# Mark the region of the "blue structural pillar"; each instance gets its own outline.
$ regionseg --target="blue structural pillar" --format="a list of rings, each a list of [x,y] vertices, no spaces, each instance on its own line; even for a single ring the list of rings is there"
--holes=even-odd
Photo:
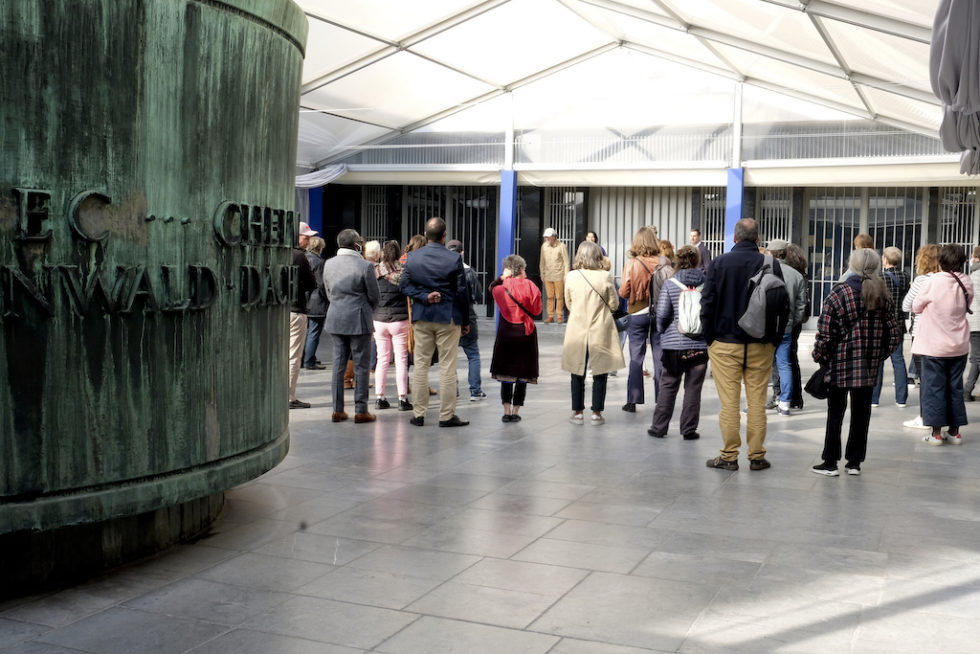
[[[497,242],[497,263],[496,274],[499,275],[502,271],[502,262],[505,257],[513,253],[513,246],[516,228],[517,206],[517,172],[512,170],[502,170],[501,175],[500,204],[498,223]]]
[[[744,195],[744,168],[730,168],[727,172],[727,181],[724,252],[729,252],[734,244],[734,231],[736,223],[743,217]]]
[[[311,228],[321,234],[323,233],[322,227],[323,217],[323,187],[318,187],[309,189],[309,214],[307,221]]]

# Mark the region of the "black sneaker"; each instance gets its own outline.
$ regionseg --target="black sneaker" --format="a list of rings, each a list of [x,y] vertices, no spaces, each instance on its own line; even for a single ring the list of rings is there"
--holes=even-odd
[[[840,476],[839,475],[838,467],[836,462],[831,462],[825,461],[817,465],[815,465],[810,469],[815,473],[832,477]]]
[[[424,426],[424,416],[417,417],[413,416],[410,420],[410,424],[414,426],[420,427]]]
[[[635,413],[636,411],[636,403],[629,402],[625,404],[624,404],[622,408],[623,411],[628,412]]]
[[[298,400],[293,400],[289,401],[289,409],[303,409],[310,408],[312,404],[305,402],[301,401],[297,399]]]
[[[757,471],[767,469],[771,467],[771,463],[763,457],[758,459],[752,460],[750,462],[750,470]]]
[[[720,456],[713,459],[707,460],[706,465],[707,467],[725,470],[736,471],[740,468],[737,460],[728,461],[723,459]]]
[[[382,410],[385,409],[389,409],[391,405],[386,398],[378,398],[376,401],[376,409]]]
[[[413,410],[413,405],[406,399],[400,399],[398,407],[399,411],[409,411]]]
[[[699,433],[695,431],[696,432],[692,432],[685,434],[683,434],[683,439],[686,440],[697,440],[701,437]]]
[[[770,410],[778,408],[778,401],[774,395],[765,405],[765,409]]]

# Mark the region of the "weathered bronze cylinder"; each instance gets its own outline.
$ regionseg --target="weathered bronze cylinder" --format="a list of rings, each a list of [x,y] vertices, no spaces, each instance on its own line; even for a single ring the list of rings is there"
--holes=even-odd
[[[294,184],[299,87],[307,27],[305,15],[291,0],[3,0],[0,9],[0,536],[131,518],[206,499],[277,465],[288,449],[287,357],[289,301],[295,287],[289,246],[295,241]]]

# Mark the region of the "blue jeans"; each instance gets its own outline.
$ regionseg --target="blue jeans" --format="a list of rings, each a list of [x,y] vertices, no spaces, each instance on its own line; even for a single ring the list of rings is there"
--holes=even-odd
[[[652,317],[648,314],[633,315],[626,333],[629,339],[629,372],[627,384],[627,396],[626,401],[630,403],[643,404],[645,400],[643,367],[648,341],[651,335]]]
[[[792,368],[790,358],[790,353],[793,336],[791,332],[785,334],[777,347],[775,351],[775,360],[779,375],[780,391],[780,402],[790,403],[792,398],[793,388],[793,383]]]
[[[908,397],[908,381],[907,370],[903,352],[904,339],[902,339],[895,351],[891,353],[890,358],[894,375],[896,403],[901,404],[906,404]],[[879,404],[880,396],[883,384],[884,361],[882,361],[879,367],[877,382],[872,393],[872,404]]]
[[[308,368],[314,367],[316,363],[316,354],[318,347],[325,320],[325,317],[308,318],[308,326],[304,349],[302,365]]]
[[[459,345],[463,350],[467,357],[468,361],[468,380],[470,395],[478,394],[482,391],[481,376],[481,363],[478,340],[474,339],[471,341],[464,337],[460,339]]]

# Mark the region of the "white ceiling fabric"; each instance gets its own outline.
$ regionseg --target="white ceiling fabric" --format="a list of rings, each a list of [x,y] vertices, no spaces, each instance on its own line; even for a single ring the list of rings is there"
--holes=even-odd
[[[349,156],[357,146],[375,144],[409,131],[432,126],[456,114],[481,104],[512,93],[514,102],[489,104],[506,112],[506,120],[490,120],[486,131],[499,131],[509,120],[517,130],[548,125],[595,127],[582,113],[608,117],[611,129],[642,129],[644,104],[648,108],[646,126],[670,119],[697,121],[731,113],[728,106],[712,111],[685,106],[691,86],[703,86],[707,77],[727,89],[736,81],[819,104],[812,116],[830,111],[936,135],[942,116],[942,106],[929,89],[929,42],[938,0],[485,0],[296,0],[308,15],[310,30],[302,83],[298,167],[315,169]],[[583,99],[579,90],[591,84],[602,91]],[[617,86],[649,89],[630,88],[629,100],[617,99]],[[691,70],[688,83],[678,71]]]

